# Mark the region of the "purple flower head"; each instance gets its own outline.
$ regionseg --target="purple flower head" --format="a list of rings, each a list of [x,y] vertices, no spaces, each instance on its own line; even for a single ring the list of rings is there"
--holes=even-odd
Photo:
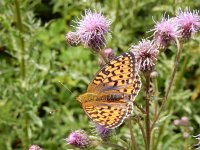
[[[130,51],[134,53],[136,58],[136,60],[138,64],[139,70],[144,72],[148,71],[152,71],[154,68],[156,60],[157,62],[157,57],[159,52],[157,48],[153,42],[149,40],[143,39],[144,40],[140,41],[138,45],[133,45],[130,49]]]
[[[81,41],[85,46],[90,48],[95,52],[99,52],[105,45],[105,36],[109,31],[110,21],[106,18],[100,13],[94,12],[89,11],[91,10],[86,10],[85,12],[85,16],[82,16],[82,20],[81,18],[77,23],[78,24],[77,29],[77,33],[79,36]]]
[[[185,12],[184,10],[183,12],[180,8],[177,14],[176,15],[176,21],[180,29],[180,35],[181,39],[186,40],[187,40],[193,35],[200,29],[200,19],[199,12],[198,10],[194,10],[192,13],[189,8],[186,8]]]
[[[112,130],[110,129],[108,129],[101,125],[96,125],[96,133],[103,139],[105,139],[109,137]]]
[[[80,39],[77,33],[75,32],[68,32],[66,35],[65,39],[67,43],[71,46],[77,46],[79,44],[80,40]]]
[[[29,148],[29,150],[41,150],[43,149],[38,146],[36,145],[31,145]]]
[[[78,131],[71,132],[66,140],[68,143],[69,144],[74,146],[78,148],[85,148],[89,146],[90,142],[90,140],[87,134],[82,130],[76,130]]]
[[[178,27],[176,23],[174,18],[168,19],[164,17],[163,17],[161,21],[160,22],[156,22],[156,23],[153,30],[151,31],[154,31],[154,39],[155,43],[159,48],[164,49],[168,47],[170,43],[176,40],[176,39],[179,35]]]

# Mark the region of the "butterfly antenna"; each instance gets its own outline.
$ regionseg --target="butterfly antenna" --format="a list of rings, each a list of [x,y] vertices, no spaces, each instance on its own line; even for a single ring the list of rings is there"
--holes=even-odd
[[[64,88],[72,94],[72,93],[69,88],[62,83],[63,82],[58,81]]]

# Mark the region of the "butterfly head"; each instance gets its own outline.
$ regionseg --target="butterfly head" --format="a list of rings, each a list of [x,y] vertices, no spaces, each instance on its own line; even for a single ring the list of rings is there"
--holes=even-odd
[[[83,94],[82,94],[76,98],[80,103],[82,103],[92,101],[96,101],[97,99],[97,95],[93,93],[89,93],[87,92]]]

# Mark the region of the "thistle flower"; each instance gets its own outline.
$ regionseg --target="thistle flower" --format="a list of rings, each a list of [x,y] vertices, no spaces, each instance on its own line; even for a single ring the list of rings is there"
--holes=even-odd
[[[197,10],[195,10],[191,12],[189,8],[186,8],[185,12],[184,10],[183,12],[180,8],[176,15],[176,21],[180,29],[180,38],[183,40],[187,40],[193,35],[200,29],[200,20],[199,11]]]
[[[176,23],[174,18],[169,19],[169,17],[167,20],[164,16],[160,22],[156,22],[155,27],[154,25],[154,29],[151,30],[154,31],[154,40],[157,46],[162,49],[166,49],[169,45],[172,42],[176,40],[176,39],[179,35],[178,27]]]
[[[79,44],[80,40],[80,39],[77,33],[75,32],[68,32],[66,35],[65,39],[67,43],[71,46],[77,46]]]
[[[177,126],[180,124],[180,120],[178,119],[177,119],[173,121],[173,124]]]
[[[82,130],[76,130],[78,131],[71,132],[66,140],[68,143],[69,144],[74,146],[78,148],[85,148],[89,146],[90,144],[90,140],[87,134]]]
[[[138,45],[133,45],[130,49],[130,51],[134,53],[136,58],[137,63],[140,71],[146,72],[148,71],[152,71],[154,68],[156,60],[157,62],[157,57],[159,52],[157,48],[153,43],[153,42],[149,40],[143,39],[144,40],[140,41]]]
[[[80,40],[85,46],[90,48],[95,52],[99,52],[105,45],[106,39],[105,41],[105,36],[109,31],[110,21],[106,18],[100,13],[94,12],[94,13],[89,10],[85,11],[85,16],[82,16],[82,20],[81,18],[77,23],[78,24],[77,29],[77,34],[79,35],[80,39]]]
[[[190,124],[188,117],[184,116],[182,117],[181,117],[180,121],[180,125],[187,126]]]
[[[29,149],[30,150],[41,150],[43,149],[38,146],[36,145],[31,145]]]
[[[105,128],[105,127],[100,125],[96,125],[96,133],[103,139],[105,139],[109,137],[111,133],[112,130],[110,129]]]

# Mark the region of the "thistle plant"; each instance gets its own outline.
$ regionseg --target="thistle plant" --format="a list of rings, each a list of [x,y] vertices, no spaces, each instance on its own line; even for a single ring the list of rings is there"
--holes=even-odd
[[[116,144],[109,144],[109,146],[114,147],[120,149],[133,149],[138,150],[140,146],[139,146],[137,142],[137,138],[133,130],[133,121],[137,124],[141,131],[145,147],[146,150],[155,149],[152,139],[155,135],[154,130],[156,128],[158,120],[160,119],[160,115],[163,111],[168,100],[169,94],[172,88],[176,74],[179,64],[184,43],[187,41],[199,31],[200,27],[200,19],[199,12],[195,9],[192,13],[188,8],[184,10],[179,9],[179,10],[174,17],[163,17],[160,22],[155,21],[155,25],[151,31],[153,32],[152,39],[142,39],[138,44],[134,44],[129,48],[130,52],[134,54],[136,60],[135,63],[137,64],[139,73],[144,79],[143,88],[145,94],[144,98],[145,100],[145,104],[139,104],[137,100],[133,102],[134,106],[139,110],[140,114],[135,117],[131,118],[132,117],[127,118],[128,126],[130,130],[131,146],[126,147]],[[100,55],[99,66],[102,67],[103,65],[103,61],[108,64],[114,57],[114,53],[112,49],[105,49],[106,45],[106,34],[108,34],[110,30],[110,21],[102,15],[102,13],[93,12],[89,10],[85,12],[85,14],[77,23],[76,31],[72,35],[72,32],[69,32],[66,37],[69,45],[74,46],[75,41],[79,41],[84,46],[91,49],[94,52]],[[157,109],[154,113],[151,112],[151,108],[154,96],[151,91],[152,80],[153,80],[159,77],[156,69],[156,65],[159,59],[159,56],[167,50],[171,45],[175,45],[177,48],[177,52],[173,67],[167,88],[165,92],[164,96],[160,102]],[[96,125],[96,130],[98,134],[103,139],[107,139],[108,135],[110,134],[110,130],[100,125]],[[190,123],[187,117],[183,117],[180,119],[174,120],[174,125],[179,126],[184,126],[189,128]],[[183,136],[186,140],[189,136],[189,132],[184,132]],[[68,140],[69,145],[71,140]],[[200,137],[196,135],[197,139]],[[74,39],[70,37],[76,37]],[[99,140],[103,143],[104,141]]]
[[[37,150],[72,149],[88,149],[139,150],[147,149],[156,150],[181,149],[185,150],[192,149],[200,149],[200,140],[199,129],[200,119],[199,114],[200,86],[200,64],[199,33],[200,27],[199,4],[189,0],[171,1],[135,1],[88,1],[84,0],[76,1],[39,1],[22,1],[16,0],[10,1],[2,0],[0,4],[0,121],[0,150],[23,149]],[[75,98],[85,91],[88,95],[79,103]],[[100,6],[102,11],[84,10],[94,6],[98,10]],[[186,5],[191,7],[183,9]],[[183,7],[178,9],[177,5]],[[64,36],[66,29],[68,33]]]

